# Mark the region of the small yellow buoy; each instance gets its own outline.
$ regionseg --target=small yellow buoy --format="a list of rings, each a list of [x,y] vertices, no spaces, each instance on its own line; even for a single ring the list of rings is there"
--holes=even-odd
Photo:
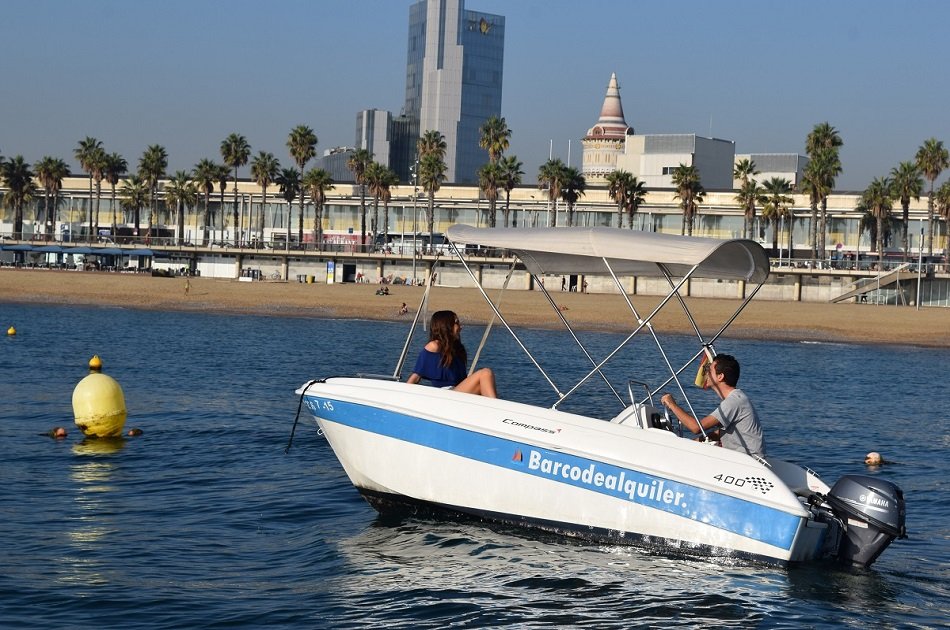
[[[16,331],[15,327],[11,325],[7,331],[7,335],[10,336],[14,336],[16,335]]]
[[[80,381],[75,388],[72,397],[73,412],[76,426],[88,437],[116,437],[121,435],[127,415],[123,392],[119,384],[113,378],[101,373],[102,363],[97,354],[89,362],[90,374]]]

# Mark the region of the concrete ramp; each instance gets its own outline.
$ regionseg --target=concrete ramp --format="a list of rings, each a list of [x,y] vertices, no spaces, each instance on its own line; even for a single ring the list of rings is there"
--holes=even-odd
[[[852,298],[860,298],[868,293],[897,283],[901,279],[902,271],[905,280],[909,278],[909,274],[907,272],[912,263],[903,263],[897,268],[874,277],[860,279],[852,283],[845,292],[831,300],[832,303],[837,303],[845,301]]]

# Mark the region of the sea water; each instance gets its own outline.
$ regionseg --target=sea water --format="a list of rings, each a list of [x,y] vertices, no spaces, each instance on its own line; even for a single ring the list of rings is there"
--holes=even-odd
[[[721,340],[716,349],[740,358],[742,383],[763,418],[770,453],[814,468],[829,483],[847,473],[882,475],[906,492],[908,540],[895,541],[870,570],[849,570],[822,563],[785,569],[697,558],[674,557],[630,547],[584,544],[538,532],[469,522],[380,518],[353,489],[328,445],[308,419],[297,428],[292,448],[285,454],[298,403],[293,390],[311,378],[357,373],[392,373],[409,324],[0,304],[0,327],[17,326],[17,335],[0,339],[0,621],[5,628],[138,628],[293,627],[305,628],[582,627],[944,627],[950,614],[950,498],[947,487],[950,351],[892,346]],[[129,415],[126,427],[141,427],[145,434],[110,444],[84,440],[71,421],[71,393],[94,353],[124,389]],[[566,409],[609,418],[639,385],[627,383],[632,377],[656,386],[664,376],[652,339],[637,337],[604,372],[616,395],[596,376],[565,404]],[[547,405],[554,401],[554,389],[526,360],[504,331],[493,331],[478,364],[494,367],[502,396]],[[564,332],[517,330],[562,392],[591,368]],[[621,334],[585,333],[593,357],[602,358],[624,339]],[[688,336],[661,339],[678,366],[697,348]],[[712,393],[686,389],[700,414],[713,407]],[[863,466],[863,456],[876,449],[893,462],[875,470]],[[482,329],[465,326],[465,342],[474,356]],[[58,424],[71,430],[60,442],[40,435]]]

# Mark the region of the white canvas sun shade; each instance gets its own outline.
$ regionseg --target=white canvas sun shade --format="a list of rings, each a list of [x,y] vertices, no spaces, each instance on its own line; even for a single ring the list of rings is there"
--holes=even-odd
[[[524,263],[528,271],[536,275],[551,274],[609,274],[604,259],[616,275],[663,276],[663,266],[673,277],[681,277],[697,266],[691,277],[716,278],[763,283],[769,272],[768,257],[760,245],[752,240],[722,240],[607,228],[478,228],[456,224],[447,230],[446,236],[462,250],[465,245],[477,245],[510,250]]]

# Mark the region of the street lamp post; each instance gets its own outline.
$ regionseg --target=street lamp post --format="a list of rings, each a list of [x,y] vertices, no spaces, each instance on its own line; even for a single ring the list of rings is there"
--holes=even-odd
[[[417,204],[418,182],[418,174],[419,162],[417,159],[414,164],[410,166],[410,170],[413,180],[414,189],[413,194],[413,227],[412,250],[412,260],[413,286],[417,284],[416,266],[417,244]]]

